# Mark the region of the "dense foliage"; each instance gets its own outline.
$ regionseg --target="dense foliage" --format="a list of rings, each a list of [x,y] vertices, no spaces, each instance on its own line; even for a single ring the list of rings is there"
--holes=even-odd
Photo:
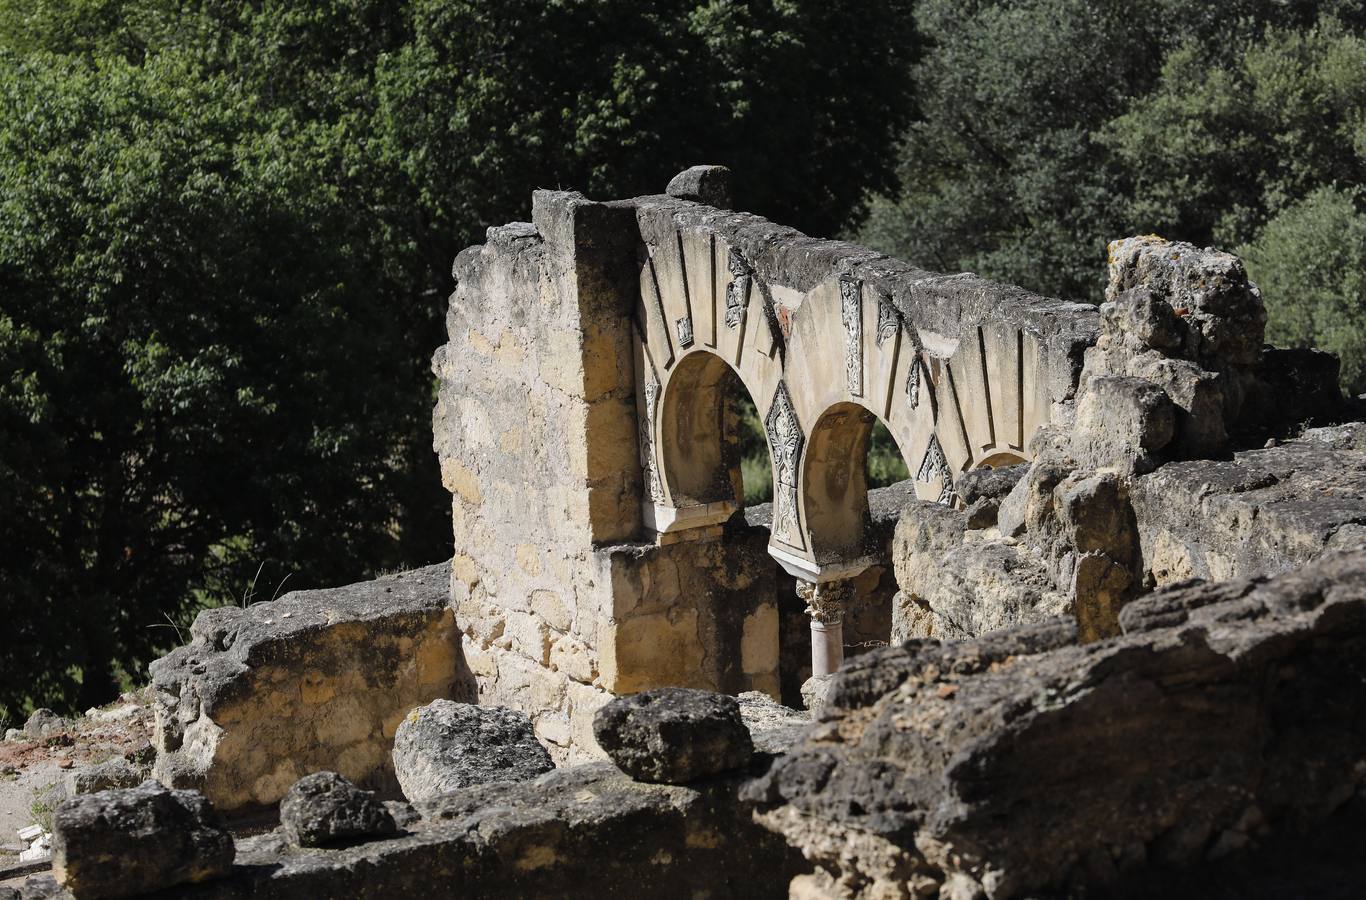
[[[696,162],[725,162],[739,174],[739,204],[820,235],[860,229],[865,241],[936,270],[968,270],[1069,298],[1099,299],[1107,240],[1146,231],[1241,252],[1267,297],[1271,340],[1340,351],[1346,387],[1366,391],[1366,0],[1158,0],[1138,7],[1120,0],[18,0],[0,0],[0,611],[0,720],[40,703],[71,710],[101,701],[175,635],[193,609],[435,560],[449,552],[449,526],[429,440],[430,354],[439,341],[451,258],[489,225],[524,217],[532,188],[568,186],[606,197],[658,191],[673,172]],[[748,422],[746,491],[760,497],[768,474],[761,430]],[[868,467],[875,484],[905,474],[891,444],[878,433]]]
[[[682,166],[722,160],[739,171],[742,204],[824,234],[856,222],[870,190],[894,190],[894,142],[909,117],[910,15],[904,4],[853,0],[309,0],[0,0],[0,546],[0,619],[0,721],[41,703],[69,711],[106,700],[204,604],[233,602],[442,558],[451,549],[446,503],[430,448],[431,353],[439,342],[451,258],[489,225],[526,217],[531,189],[560,185],[611,197],[657,191]]]
[[[1137,6],[1117,0],[920,0],[915,15],[925,50],[916,68],[918,114],[902,145],[901,193],[878,202],[862,234],[872,244],[939,270],[968,270],[1070,298],[1096,300],[1102,291],[1106,241],[1129,234],[1150,232],[1242,253],[1269,306],[1268,338],[1277,343],[1321,346],[1343,353],[1345,387],[1366,391],[1366,301],[1361,274],[1366,252],[1366,200],[1360,190],[1366,169],[1366,9],[1360,1],[1229,0],[1218,4],[1163,0]]]

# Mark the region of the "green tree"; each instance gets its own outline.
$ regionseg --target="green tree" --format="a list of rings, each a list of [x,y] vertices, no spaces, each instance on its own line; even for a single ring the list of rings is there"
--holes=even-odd
[[[387,567],[436,561],[451,550],[447,505],[430,448],[431,352],[439,342],[451,259],[489,225],[525,216],[531,189],[562,184],[606,196],[658,190],[677,168],[705,160],[735,167],[742,204],[823,233],[856,220],[867,192],[893,188],[893,141],[907,122],[912,37],[905,3],[738,0],[734,2],[292,0],[0,0],[0,541],[0,612],[12,629],[0,646],[0,719],[38,703],[71,710],[108,699],[121,672],[132,673],[175,638],[159,625],[206,603],[234,602],[259,578],[258,592],[342,582]]]
[[[377,298],[403,290],[370,265],[360,223],[331,183],[332,153],[279,113],[264,110],[232,80],[165,56],[138,67],[110,58],[95,66],[57,58],[4,58],[0,66],[0,359],[0,538],[8,549],[0,580],[10,634],[4,644],[0,701],[13,710],[27,698],[82,706],[108,699],[120,666],[131,668],[167,639],[152,627],[184,611],[197,590],[222,598],[238,594],[259,561],[274,560],[304,583],[334,580],[400,562],[392,532],[404,497],[404,472],[392,464],[412,441],[423,398],[398,396],[406,335]]]
[[[1268,307],[1267,340],[1282,346],[1318,347],[1338,354],[1342,362],[1341,381],[1351,394],[1366,392],[1366,196],[1361,189],[1346,190],[1322,186],[1301,201],[1285,208],[1258,233],[1255,242],[1237,249],[1246,260],[1250,276],[1261,286]]]
[[[1105,241],[1130,233],[1155,232],[1204,244],[1217,239],[1229,246],[1250,239],[1272,214],[1325,183],[1359,184],[1360,37],[1366,17],[1358,0],[1312,4],[1246,0],[1217,4],[1164,0],[1138,8],[1118,0],[1027,0],[1023,2],[923,0],[915,11],[924,51],[915,71],[918,88],[916,117],[903,140],[899,195],[879,199],[862,235],[872,244],[934,269],[969,270],[1055,295],[1096,300],[1103,282]]]

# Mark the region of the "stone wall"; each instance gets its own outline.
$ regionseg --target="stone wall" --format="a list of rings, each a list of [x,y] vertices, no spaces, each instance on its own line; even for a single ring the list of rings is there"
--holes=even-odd
[[[448,343],[433,358],[440,385],[433,433],[454,517],[453,599],[480,702],[511,705],[532,715],[537,732],[560,761],[594,753],[584,736],[587,719],[610,695],[664,685],[763,691],[794,703],[821,646],[826,660],[882,644],[890,636],[893,587],[886,555],[895,512],[873,508],[861,464],[875,419],[885,420],[917,475],[907,488],[951,503],[960,469],[1024,458],[1032,433],[1068,409],[1084,349],[1095,339],[1095,311],[968,275],[938,276],[850,244],[814,239],[756,216],[702,205],[683,195],[594,203],[577,194],[541,191],[533,199],[533,222],[489,229],[487,243],[459,254],[447,320]],[[728,385],[740,382],[767,423],[777,502],[763,532],[744,528]],[[816,616],[823,637],[800,639],[799,615]]]
[[[451,586],[466,659],[477,681],[479,702],[508,705],[531,714],[538,734],[560,761],[596,753],[587,729],[592,715],[611,695],[669,684],[738,692],[756,689],[778,696],[778,617],[774,565],[764,552],[768,533],[737,522],[644,541],[633,373],[628,346],[636,268],[633,214],[569,194],[537,192],[534,224],[490,229],[487,244],[463,252],[454,265],[458,285],[447,314],[449,340],[433,361],[441,386],[433,424],[445,485],[452,492],[456,550]]]

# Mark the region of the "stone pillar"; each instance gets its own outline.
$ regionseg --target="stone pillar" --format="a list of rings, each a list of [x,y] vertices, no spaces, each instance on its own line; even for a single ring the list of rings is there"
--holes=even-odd
[[[851,596],[853,585],[851,581],[836,581],[816,583],[798,580],[797,585],[797,594],[806,604],[806,611],[811,620],[812,677],[820,677],[830,675],[838,669],[843,660],[843,617],[847,601]]]

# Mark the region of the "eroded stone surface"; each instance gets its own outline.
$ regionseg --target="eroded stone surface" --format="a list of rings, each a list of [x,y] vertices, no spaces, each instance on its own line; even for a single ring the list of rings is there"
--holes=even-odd
[[[798,738],[804,728],[810,724],[810,717],[805,713],[779,704],[766,695],[758,692],[745,692],[737,697],[742,719],[750,734],[754,749],[760,752],[774,754],[786,752]]]
[[[1309,430],[1297,438],[1267,448],[1237,452],[1231,459],[1173,463],[1135,480],[1131,494],[1138,526],[1146,575],[1159,586],[1194,577],[1218,580],[1284,571],[1311,560],[1326,550],[1366,546],[1366,424],[1355,423]]]
[[[1051,625],[1015,630],[958,644],[918,641],[855,660],[836,677],[824,720],[792,754],[779,760],[752,794],[767,806],[762,820],[788,837],[824,869],[824,886],[846,896],[881,896],[913,882],[1001,900],[1065,886],[1105,891],[1131,870],[1163,865],[1187,866],[1265,836],[1270,830],[1319,823],[1353,796],[1366,772],[1362,659],[1366,646],[1366,552],[1328,555],[1315,564],[1275,578],[1171,589],[1134,602],[1123,612],[1124,636],[1078,646]]]
[[[145,767],[137,766],[123,759],[113,759],[71,771],[64,778],[66,795],[70,797],[115,788],[134,788],[143,782],[146,772]]]
[[[335,770],[360,785],[395,788],[389,750],[398,723],[410,709],[439,697],[460,697],[468,690],[449,594],[448,563],[340,588],[297,592],[247,608],[228,607],[201,612],[192,628],[192,642],[151,664],[156,716],[157,778],[173,786],[198,788],[225,814],[277,803],[293,783],[312,771]]]
[[[529,780],[554,768],[550,755],[537,740],[530,719],[523,713],[499,707],[489,707],[439,700],[409,713],[398,728],[393,749],[394,767],[404,794],[411,802],[423,801],[473,785],[495,782],[513,782]]]
[[[361,790],[336,772],[318,772],[304,777],[292,786],[280,806],[281,827],[287,840],[299,847],[317,847],[341,841],[377,835],[392,834],[397,828],[394,818],[382,802],[371,792]]]
[[[132,896],[189,882],[197,882],[222,876],[230,870],[234,859],[234,843],[206,798],[192,791],[171,790],[154,781],[148,781],[136,788],[104,791],[67,800],[54,812],[53,874],[63,887],[81,900]]]
[[[426,818],[411,823],[403,835],[348,846],[298,850],[276,832],[240,841],[236,866],[228,877],[178,888],[176,896],[188,900],[354,900],[358,897],[488,898],[644,896],[688,900],[701,896],[785,899],[791,877],[807,868],[800,856],[776,835],[756,825],[736,796],[744,773],[716,778],[695,786],[646,784],[635,781],[607,762],[552,771],[532,782],[477,785],[420,805]]]
[[[662,688],[615,699],[600,709],[594,719],[594,733],[600,745],[617,766],[637,779],[657,783],[682,784],[747,765],[755,749],[750,734],[743,721],[738,701],[732,697],[693,689]]]
[[[731,170],[725,166],[709,165],[700,165],[691,167],[675,175],[667,185],[666,193],[675,198],[694,201],[711,206],[725,209],[733,207],[733,176]]]

